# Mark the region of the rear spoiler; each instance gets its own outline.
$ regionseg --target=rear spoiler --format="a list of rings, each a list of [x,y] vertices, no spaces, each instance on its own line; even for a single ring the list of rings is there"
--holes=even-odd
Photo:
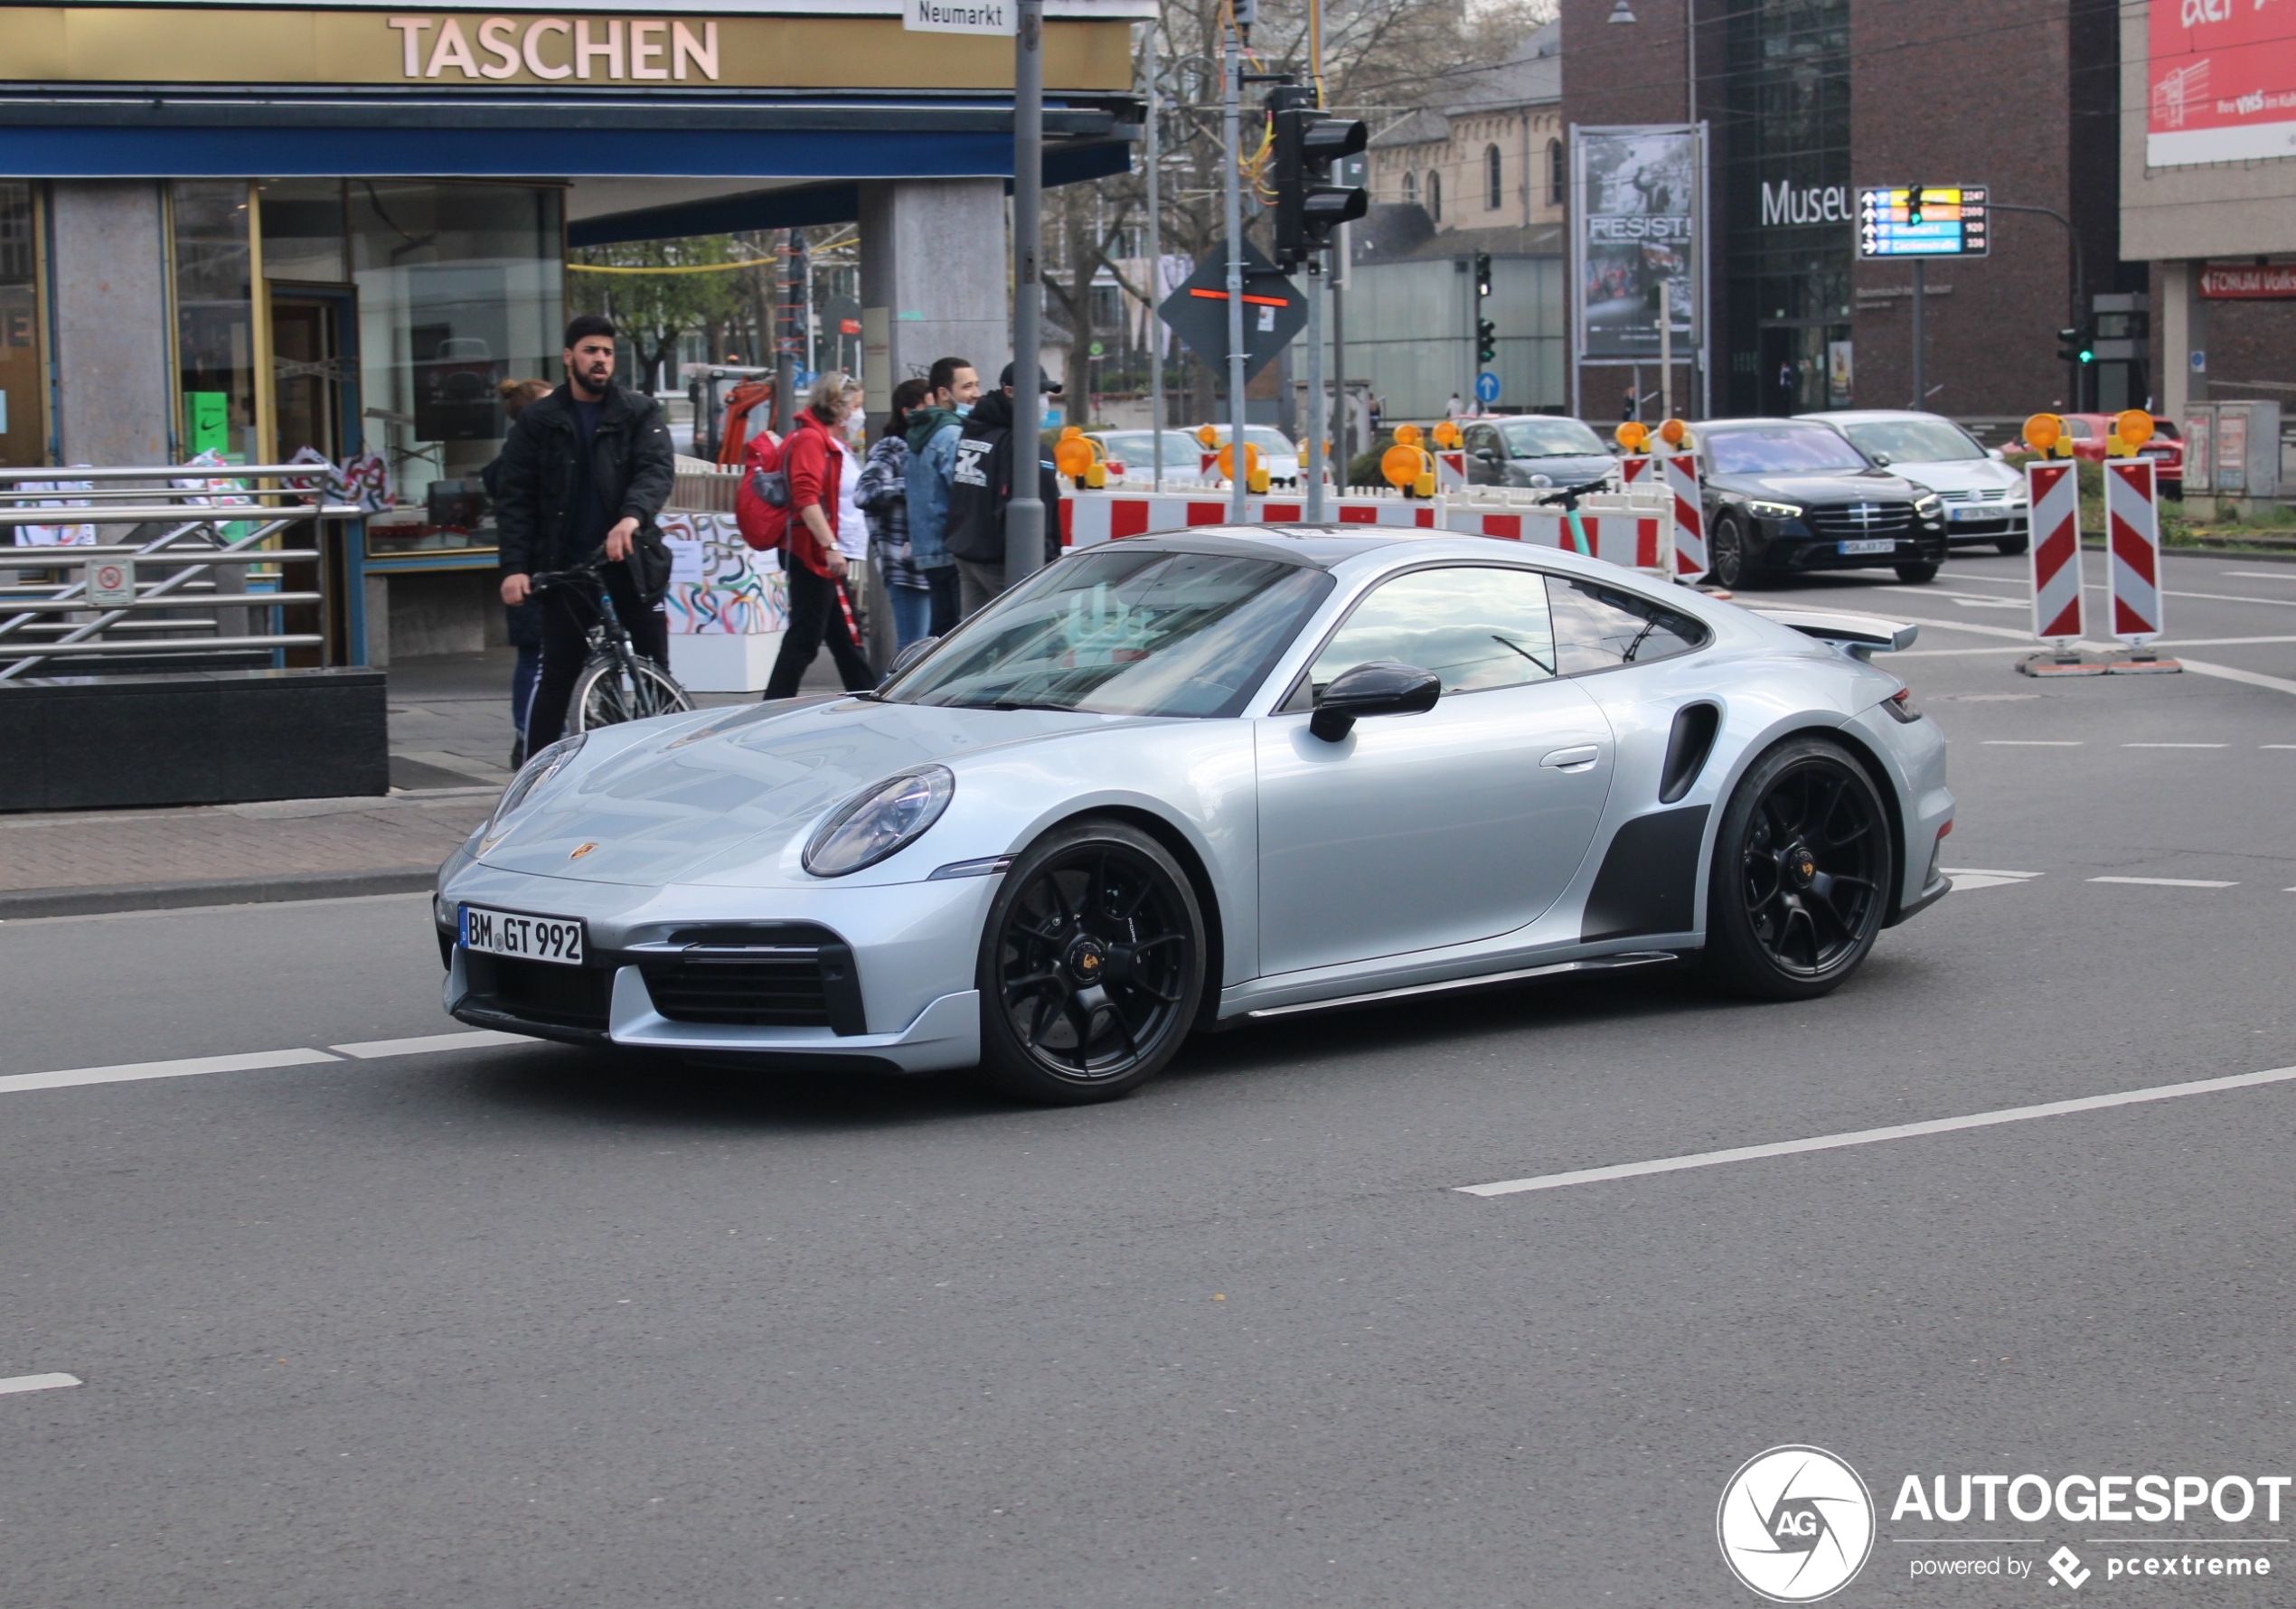
[[[1918,636],[1918,625],[1891,621],[1882,617],[1847,612],[1760,607],[1750,612],[1835,646],[1862,663],[1879,651],[1901,652],[1910,647]]]

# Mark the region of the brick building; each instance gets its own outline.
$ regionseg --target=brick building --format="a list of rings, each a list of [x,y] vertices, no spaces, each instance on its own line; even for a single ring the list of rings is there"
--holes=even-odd
[[[2122,406],[2153,389],[2142,359],[2100,364],[2077,394],[2073,369],[2056,357],[2056,332],[2075,318],[2075,231],[2088,295],[2144,291],[2146,268],[2120,263],[2114,165],[2119,146],[2119,39],[2114,0],[1563,0],[1563,121],[1567,126],[1705,122],[1709,129],[1705,268],[1709,375],[1677,372],[1677,394],[1705,395],[1716,415],[1913,404],[1909,266],[1855,261],[1852,223],[1857,187],[1881,183],[1984,184],[1997,205],[2047,210],[1997,213],[1991,256],[1926,268],[1926,407],[1962,417],[2009,417],[2042,407]],[[1603,370],[1581,376],[1585,409],[1597,413],[1615,383]]]

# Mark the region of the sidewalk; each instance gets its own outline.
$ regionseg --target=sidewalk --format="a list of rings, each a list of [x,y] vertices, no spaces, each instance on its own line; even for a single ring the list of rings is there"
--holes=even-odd
[[[202,905],[247,903],[417,890],[429,888],[438,864],[488,815],[507,780],[513,733],[508,693],[514,654],[507,649],[406,661],[391,667],[388,697],[392,792],[385,797],[285,801],[168,809],[0,815],[0,920]],[[804,683],[806,692],[834,690],[837,682],[824,654]],[[697,704],[749,702],[756,695],[701,695]]]

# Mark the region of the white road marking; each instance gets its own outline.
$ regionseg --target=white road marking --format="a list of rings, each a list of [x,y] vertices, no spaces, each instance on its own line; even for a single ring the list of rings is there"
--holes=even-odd
[[[0,1379],[0,1395],[78,1387],[84,1383],[78,1377],[66,1373],[48,1373]]]
[[[2226,601],[2254,605],[2296,607],[2296,599],[2266,597],[2169,590],[2165,592],[2165,596],[2212,601]]]
[[[2084,747],[2083,740],[2009,739],[1990,739],[1982,741],[1982,746],[2025,747]]]
[[[2001,654],[2029,654],[2042,651],[2043,645],[2036,639],[2028,638],[2023,645],[1947,649],[1915,649],[1895,653],[1879,649],[1877,655],[1886,654],[1892,658],[1966,656]],[[2198,646],[2284,645],[2296,642],[2296,635],[2184,639],[2158,639],[2150,645],[2156,649],[2178,649]],[[2075,645],[2094,652],[2122,652],[2122,644],[2095,645]]]
[[[2038,872],[1964,868],[1940,868],[1954,880],[1954,891],[1962,892],[2002,886],[2018,886],[2046,874]]]
[[[535,1042],[525,1036],[496,1030],[472,1030],[398,1039],[340,1044],[329,1048],[337,1055],[361,1059],[367,1059],[507,1044],[522,1044]]]
[[[2259,747],[2267,750],[2296,750],[2296,744],[2265,744]]]
[[[2238,668],[2195,661],[2186,658],[2179,661],[2188,672],[2292,694],[2296,694],[2296,681],[2264,674]]]
[[[2229,748],[2228,743],[2206,742],[2125,742],[2121,746],[2126,748],[2215,749]]]
[[[348,1059],[370,1059],[511,1044],[538,1044],[525,1036],[490,1030],[472,1030],[393,1040],[348,1043],[325,1050],[308,1048],[186,1059],[0,1077],[0,1094],[35,1090],[330,1063]]]
[[[307,1049],[194,1058],[0,1077],[0,1094],[17,1092],[326,1063],[340,1059],[324,1051]]]
[[[2280,581],[2296,580],[2296,568],[2286,571],[2277,572],[2238,570],[2227,570],[2217,572],[2220,576],[2232,579],[2263,579]]]
[[[2098,876],[2086,880],[2093,883],[2218,889],[2238,886],[2236,881],[2122,876]]]
[[[2296,1080],[2296,1066],[2244,1074],[1884,1127],[1456,1188],[1460,1193],[1489,1198],[1907,1139]]]

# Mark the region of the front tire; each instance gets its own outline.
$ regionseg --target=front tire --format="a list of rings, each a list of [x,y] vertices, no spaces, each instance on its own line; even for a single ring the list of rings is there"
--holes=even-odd
[[[982,1004],[982,1080],[1004,1093],[1045,1105],[1079,1105],[1119,1098],[1148,1081],[1169,1062],[1190,1033],[1204,986],[1206,947],[1204,919],[1191,883],[1172,855],[1151,836],[1119,822],[1087,820],[1053,831],[1025,851],[1006,873],[985,925],[977,975]]]
[[[1734,591],[1749,583],[1756,572],[1746,550],[1746,540],[1743,525],[1736,516],[1726,514],[1716,524],[1710,544],[1708,579],[1722,589]]]
[[[689,710],[693,707],[686,692],[665,672],[643,656],[635,658],[635,676],[626,679],[613,657],[602,656],[586,665],[571,695],[567,730],[575,733],[654,716]]]
[[[1861,964],[1884,923],[1896,864],[1887,811],[1869,775],[1847,751],[1825,739],[1792,739],[1764,754],[1742,779],[1725,811],[1717,840],[1709,886],[1705,965],[1710,978],[1731,993],[1769,1000],[1809,1000],[1832,991]]]
[[[2028,551],[2029,537],[2021,536],[2010,538],[2000,538],[1994,544],[2000,555],[2011,557],[2021,555]]]
[[[1896,564],[1895,570],[1901,583],[1915,585],[1925,584],[1934,579],[1942,567],[1937,562],[1914,562]]]

